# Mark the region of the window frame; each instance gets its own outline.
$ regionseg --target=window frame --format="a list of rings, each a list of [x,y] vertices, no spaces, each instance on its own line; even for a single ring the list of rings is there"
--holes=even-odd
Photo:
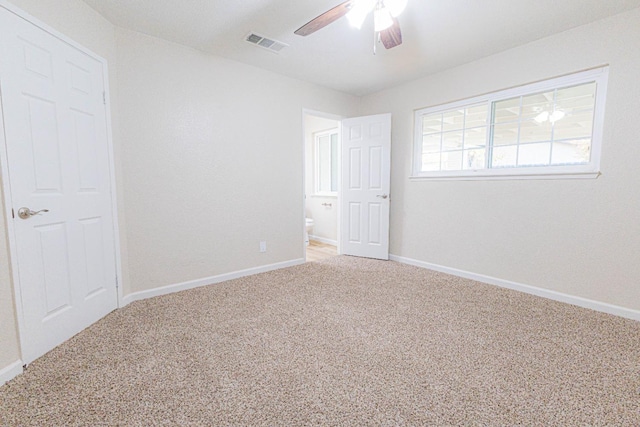
[[[592,179],[600,176],[600,161],[608,76],[608,65],[585,71],[519,86],[453,102],[420,109],[414,111],[414,131],[412,173],[409,179],[418,180],[530,179]],[[474,169],[450,171],[421,171],[422,164],[423,123],[422,117],[434,114],[485,103],[488,111],[486,129],[487,154],[493,149],[491,138],[493,119],[492,111],[494,103],[516,97],[524,96],[574,85],[584,84],[595,81],[596,87],[591,145],[591,154],[589,163],[577,165],[515,167],[489,168],[490,157],[486,156],[484,169]]]
[[[320,188],[320,169],[319,165],[320,157],[319,148],[320,137],[329,136],[331,144],[331,136],[335,134],[337,137],[337,141],[339,141],[339,127],[330,129],[319,131],[313,133],[313,141],[314,157],[313,161],[314,173],[314,191],[313,196],[332,197],[337,197],[339,191],[322,191]],[[336,150],[340,150],[339,142],[337,143]],[[337,161],[334,167],[339,168]]]

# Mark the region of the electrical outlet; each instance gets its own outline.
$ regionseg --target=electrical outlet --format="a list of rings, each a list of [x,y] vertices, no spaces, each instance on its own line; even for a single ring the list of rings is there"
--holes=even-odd
[[[259,251],[262,253],[266,252],[267,250],[267,248],[266,241],[260,241],[259,247]]]

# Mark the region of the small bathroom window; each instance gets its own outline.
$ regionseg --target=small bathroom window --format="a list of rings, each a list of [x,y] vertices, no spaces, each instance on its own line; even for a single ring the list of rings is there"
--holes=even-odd
[[[315,157],[315,191],[316,195],[325,195],[336,196],[338,188],[338,161],[338,128],[326,131],[318,132],[314,134]]]

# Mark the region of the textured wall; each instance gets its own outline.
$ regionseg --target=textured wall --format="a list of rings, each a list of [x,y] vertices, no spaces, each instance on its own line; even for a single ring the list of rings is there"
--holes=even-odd
[[[107,59],[112,70],[115,62],[115,28],[100,15],[80,0],[12,0],[12,4],[101,56]],[[0,232],[0,370],[19,359],[20,354],[16,328],[16,315],[13,303],[13,296],[5,226]],[[3,207],[0,212],[2,223],[6,224]],[[111,90],[113,94],[115,85],[112,74],[111,79]],[[117,151],[117,139],[114,133],[114,142]],[[117,122],[114,118],[114,129],[117,129]]]
[[[129,259],[130,285],[124,292],[129,293],[303,257],[303,145],[302,112],[304,108],[352,116],[358,105],[357,98],[235,62],[209,55],[171,43],[125,30],[117,30],[120,131],[122,136]],[[260,240],[267,240],[267,253],[258,253]]]
[[[640,184],[637,161],[640,156],[640,79],[640,9],[635,10],[587,25],[388,90],[362,98],[362,113],[393,112],[391,252],[396,255],[548,289],[633,309],[640,310],[640,220]],[[414,110],[610,63],[610,70],[601,165],[602,176],[594,180],[423,181],[410,182]]]
[[[636,162],[639,157],[640,73],[640,10],[635,10],[364,98],[359,104],[361,114],[393,112],[391,250],[394,254],[554,290],[640,310],[640,229],[637,221],[640,204]],[[303,108],[347,116],[357,115],[359,99],[115,27],[79,0],[13,0],[14,4],[109,60],[120,230],[125,294],[170,284],[302,257]],[[602,159],[602,176],[596,180],[429,182],[410,182],[413,110],[608,63],[611,67]],[[0,233],[0,370],[20,357],[8,260],[5,228]],[[258,254],[258,240],[268,241],[268,253]]]

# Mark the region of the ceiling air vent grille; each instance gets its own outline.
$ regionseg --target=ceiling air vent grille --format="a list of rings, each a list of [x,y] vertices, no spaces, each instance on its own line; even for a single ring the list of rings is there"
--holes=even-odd
[[[284,48],[288,46],[287,44],[265,37],[255,33],[250,33],[245,37],[245,41],[252,44],[265,49],[273,52],[278,53]]]

